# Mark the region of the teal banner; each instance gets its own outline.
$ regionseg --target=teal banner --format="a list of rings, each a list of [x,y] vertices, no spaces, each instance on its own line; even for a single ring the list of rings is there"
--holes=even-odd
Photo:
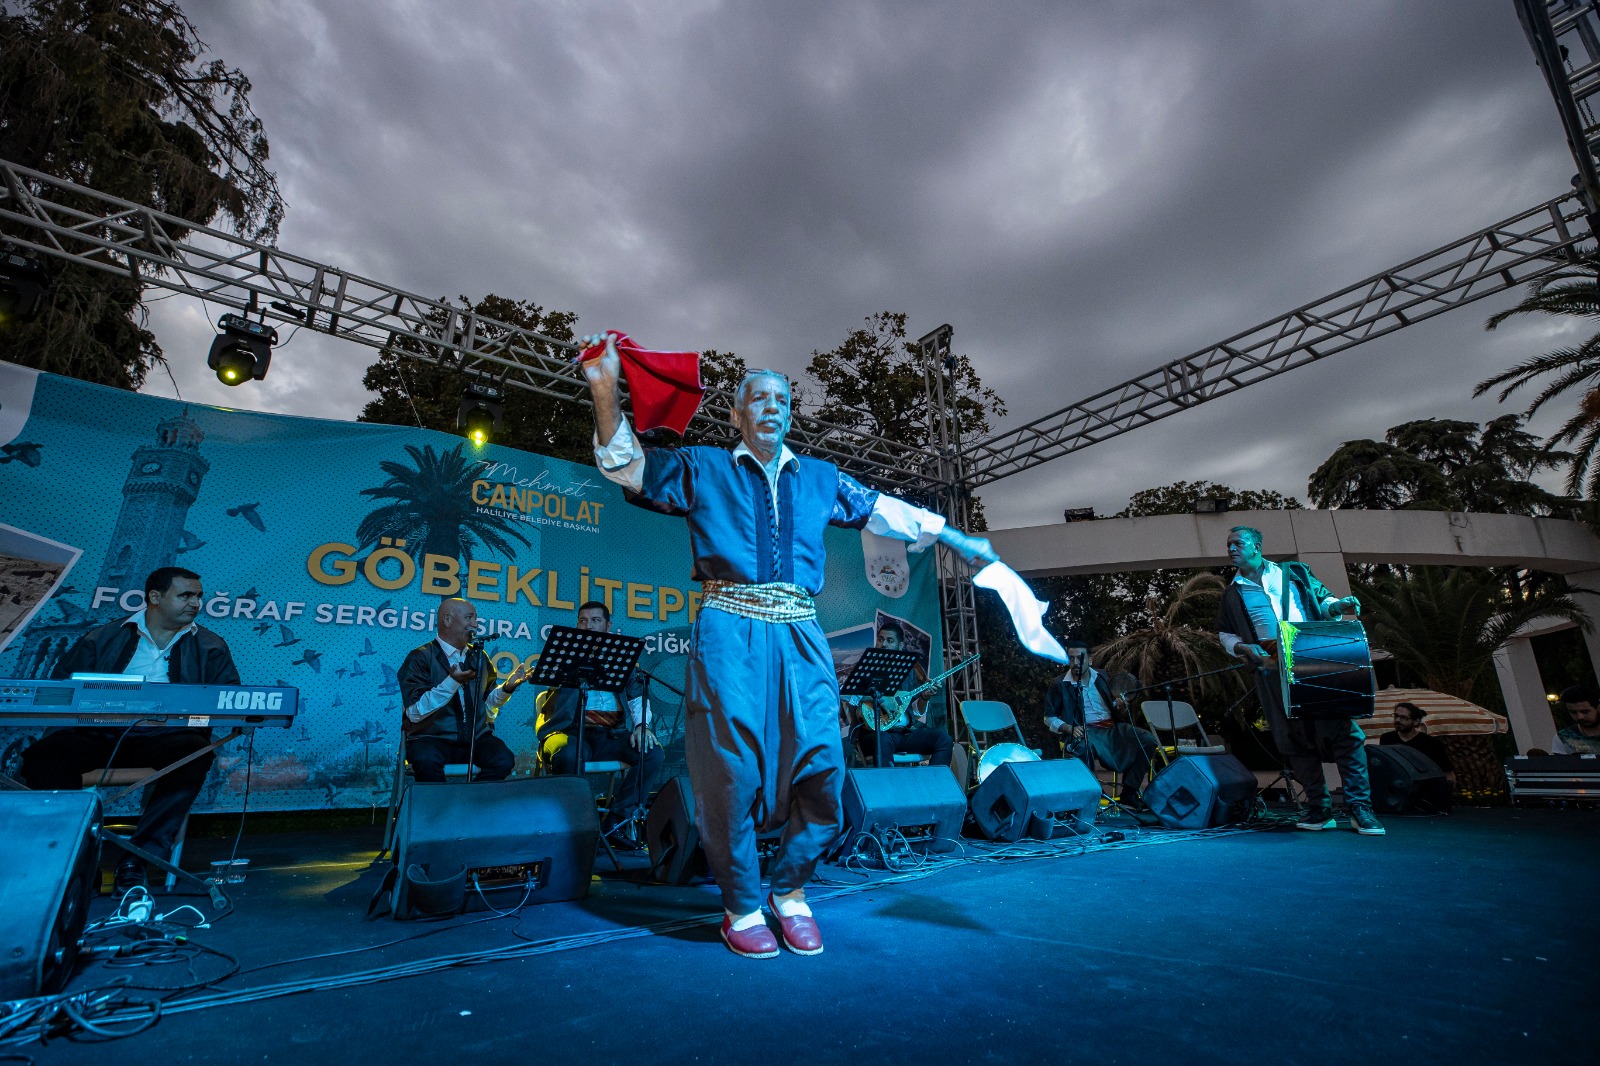
[[[242,739],[222,749],[196,811],[239,810],[248,784],[251,809],[351,808],[386,804],[397,764],[401,715],[395,672],[408,650],[431,638],[439,598],[459,595],[474,603],[497,670],[536,659],[549,626],[573,624],[578,603],[593,599],[609,604],[615,631],[646,639],[645,668],[681,689],[689,638],[699,601],[684,523],[631,506],[592,468],[432,431],[234,411],[127,393],[0,363],[0,678],[48,677],[58,657],[86,630],[142,608],[144,576],[159,566],[182,565],[200,574],[208,597],[200,622],[227,640],[246,684],[294,686],[301,697],[294,727],[257,730],[250,757]],[[829,530],[827,583],[817,607],[842,670],[870,643],[875,626],[890,616],[905,623],[913,650],[940,662],[937,574],[932,552],[907,556],[902,544],[847,530]],[[508,702],[495,729],[518,756],[518,774],[533,772],[535,701],[529,688]],[[679,697],[656,684],[650,693],[655,727],[673,762],[681,763],[682,711]],[[0,728],[0,771],[15,777],[21,750],[40,729]]]

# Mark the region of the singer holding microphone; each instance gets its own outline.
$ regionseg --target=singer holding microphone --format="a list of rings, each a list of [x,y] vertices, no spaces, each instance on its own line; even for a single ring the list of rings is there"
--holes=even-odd
[[[529,675],[525,664],[520,664],[504,682],[496,685],[494,671],[480,645],[473,641],[478,616],[474,606],[461,598],[443,599],[437,611],[435,639],[410,651],[398,672],[404,710],[405,751],[417,782],[444,783],[444,766],[449,763],[468,763],[476,768],[475,780],[505,780],[515,767],[515,757],[506,744],[493,734],[493,722],[500,708]]]

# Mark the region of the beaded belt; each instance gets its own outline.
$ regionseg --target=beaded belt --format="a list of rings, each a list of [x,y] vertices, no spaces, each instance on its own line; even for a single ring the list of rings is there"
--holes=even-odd
[[[791,583],[779,582],[752,584],[708,579],[702,583],[703,594],[702,607],[718,609],[747,618],[770,622],[786,623],[812,620],[816,618],[815,603],[810,593],[802,587]]]

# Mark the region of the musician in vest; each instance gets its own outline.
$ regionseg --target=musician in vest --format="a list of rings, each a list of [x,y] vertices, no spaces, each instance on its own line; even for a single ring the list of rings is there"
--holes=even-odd
[[[1045,722],[1049,731],[1061,737],[1067,751],[1092,768],[1094,758],[1120,774],[1119,804],[1136,807],[1158,742],[1153,734],[1128,722],[1125,702],[1114,695],[1105,676],[1093,668],[1087,643],[1071,639],[1062,643],[1069,660],[1069,671],[1049,687],[1046,696]]]
[[[785,944],[799,954],[820,954],[823,942],[803,891],[823,853],[840,832],[843,753],[837,721],[839,695],[832,655],[816,617],[814,598],[823,588],[826,526],[864,529],[926,547],[938,539],[970,562],[997,558],[987,541],[946,526],[941,517],[862,486],[828,462],[794,454],[784,443],[791,422],[791,390],[787,378],[774,371],[752,371],[739,383],[729,415],[741,438],[732,450],[708,447],[641,448],[619,408],[620,361],[609,335],[585,341],[606,347],[583,365],[595,406],[597,464],[605,477],[623,487],[630,503],[687,520],[694,579],[702,583],[702,599],[691,644],[686,681],[686,752],[704,850],[723,899],[722,940],[737,954],[758,959],[777,956],[779,943],[765,923],[756,841],[757,830],[783,830],[769,870],[771,906]]]
[[[83,635],[55,664],[52,676],[60,681],[76,673],[102,673],[140,676],[148,683],[239,685],[241,680],[225,639],[196,623],[204,598],[200,575],[182,567],[162,567],[148,574],[145,583],[146,607],[124,619],[100,626]],[[213,741],[210,729],[163,727],[120,728],[72,727],[49,731],[22,754],[22,778],[31,789],[81,789],[85,772],[114,767],[166,767],[206,747]],[[202,788],[216,754],[207,752],[156,780],[146,789],[143,810],[130,842],[163,859],[169,859],[180,828]],[[130,855],[116,868],[115,887],[120,892],[135,886],[148,887],[143,861]]]
[[[895,754],[908,753],[926,756],[929,765],[949,766],[953,749],[953,740],[947,730],[928,726],[926,720],[929,695],[925,694],[916,699],[906,710],[904,719],[880,732],[866,724],[855,730],[855,741],[862,758],[870,765],[878,765],[877,758],[880,734],[882,747],[882,766],[891,766]],[[877,630],[876,647],[894,651],[904,650],[904,631],[895,621],[887,621]],[[927,675],[920,665],[914,665],[901,684],[901,691],[918,687],[927,681]]]
[[[619,761],[630,767],[617,786],[606,828],[622,820],[647,802],[648,792],[665,758],[650,725],[650,711],[644,700],[645,677],[636,669],[627,681],[621,694],[589,690],[583,714],[583,755],[586,762]],[[540,693],[536,729],[541,756],[556,774],[571,774],[575,771],[576,745],[570,744],[570,734],[578,716],[579,689],[563,688]],[[602,602],[592,601],[579,606],[576,623],[578,629],[604,633],[610,631],[610,611]]]
[[[1279,752],[1288,760],[1293,778],[1305,792],[1307,805],[1297,824],[1304,830],[1320,830],[1337,827],[1322,770],[1324,751],[1338,767],[1353,828],[1363,835],[1382,835],[1386,832],[1372,810],[1364,736],[1353,719],[1289,719],[1284,709],[1277,660],[1262,647],[1262,641],[1278,640],[1279,622],[1337,620],[1346,610],[1359,613],[1359,601],[1354,597],[1336,598],[1303,562],[1274,563],[1262,557],[1262,533],[1244,525],[1231,529],[1227,542],[1228,557],[1238,572],[1224,590],[1216,623],[1221,644],[1228,654],[1245,659],[1256,667],[1256,691]]]
[[[527,666],[521,663],[506,681],[497,685],[495,673],[479,645],[469,646],[477,625],[477,609],[465,599],[443,599],[437,610],[435,639],[410,651],[398,672],[404,710],[405,752],[417,782],[443,783],[445,765],[471,763],[476,769],[475,780],[504,780],[516,766],[513,753],[493,732],[494,719],[505,702],[527,678]]]

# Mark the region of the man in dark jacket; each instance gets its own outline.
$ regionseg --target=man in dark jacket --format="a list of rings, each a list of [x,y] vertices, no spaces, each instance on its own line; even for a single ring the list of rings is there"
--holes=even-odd
[[[1352,719],[1289,719],[1284,709],[1277,661],[1261,644],[1278,638],[1280,620],[1289,622],[1334,620],[1348,610],[1359,613],[1359,603],[1354,597],[1336,598],[1302,562],[1274,563],[1263,558],[1261,532],[1243,525],[1231,529],[1227,544],[1229,559],[1238,571],[1223,593],[1217,623],[1219,639],[1226,653],[1245,659],[1256,667],[1256,690],[1279,752],[1288,760],[1292,776],[1305,792],[1307,805],[1297,824],[1305,830],[1323,830],[1337,826],[1322,769],[1324,750],[1338,766],[1353,828],[1363,835],[1383,835],[1385,830],[1372,811],[1364,735]]]
[[[1396,704],[1392,715],[1396,729],[1379,734],[1380,746],[1402,745],[1418,752],[1434,764],[1445,775],[1444,779],[1427,782],[1414,799],[1414,805],[1445,813],[1451,810],[1456,779],[1452,760],[1442,741],[1425,731],[1424,720],[1427,712],[1415,703],[1407,701]]]
[[[590,691],[583,718],[583,754],[585,762],[620,761],[631,767],[618,785],[608,822],[614,824],[645,804],[649,789],[665,758],[649,723],[649,709],[644,703],[644,677],[636,670],[629,678],[621,694]],[[579,689],[562,687],[541,695],[537,731],[540,754],[555,774],[572,774],[576,769],[576,747],[569,739],[578,715]],[[602,602],[592,601],[579,606],[576,628],[603,633],[610,631],[610,612]]]
[[[476,780],[505,780],[515,767],[515,757],[506,744],[493,734],[493,720],[504,703],[527,678],[526,666],[521,664],[503,684],[495,685],[496,674],[480,647],[468,647],[477,625],[477,609],[466,600],[454,598],[441,601],[436,616],[436,639],[410,651],[398,672],[404,711],[405,751],[417,783],[444,783],[444,767],[450,763],[470,763],[477,768]]]
[[[1119,803],[1136,806],[1158,742],[1154,735],[1129,723],[1124,702],[1113,695],[1106,677],[1090,665],[1088,645],[1072,639],[1063,643],[1069,659],[1069,671],[1047,690],[1045,720],[1051,732],[1061,737],[1069,752],[1091,766],[1094,758],[1121,774]]]
[[[146,607],[123,620],[102,625],[86,633],[56,662],[52,677],[65,680],[75,673],[135,674],[153,683],[236,685],[241,681],[224,638],[195,623],[204,598],[200,575],[177,566],[153,570],[145,582]],[[50,731],[22,753],[22,776],[31,789],[80,789],[84,772],[117,767],[165,767],[211,744],[209,729],[164,727],[118,728],[73,727]],[[214,762],[214,752],[207,752],[153,782],[146,793],[143,811],[130,841],[161,858],[169,860],[178,833]],[[147,882],[142,861],[129,855],[115,872],[118,892]]]

